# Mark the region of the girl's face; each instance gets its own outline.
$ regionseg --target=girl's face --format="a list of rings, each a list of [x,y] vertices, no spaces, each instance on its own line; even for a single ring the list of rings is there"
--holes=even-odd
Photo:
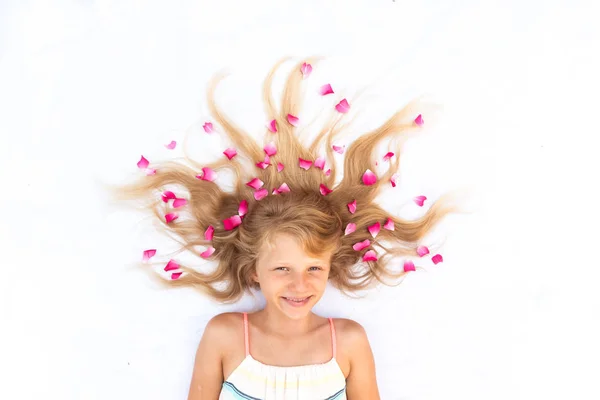
[[[305,253],[298,241],[288,234],[281,234],[276,236],[272,246],[264,246],[259,254],[254,278],[260,285],[261,290],[267,302],[267,306],[279,310],[285,315],[293,319],[299,319],[307,316],[313,307],[321,298],[325,290],[329,275],[330,262],[332,251],[330,250],[318,256],[312,257]]]

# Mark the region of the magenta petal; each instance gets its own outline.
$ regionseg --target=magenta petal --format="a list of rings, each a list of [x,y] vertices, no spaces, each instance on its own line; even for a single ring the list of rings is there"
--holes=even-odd
[[[320,95],[324,96],[329,94],[333,94],[334,92],[330,84],[326,84],[322,86],[321,86],[319,90]]]
[[[299,166],[304,169],[307,170],[311,167],[312,163],[312,161],[301,159],[303,158],[299,158]]]
[[[305,63],[302,64],[301,69],[302,74],[304,79],[308,78],[312,71],[312,65],[305,62]]]
[[[145,262],[146,262],[156,254],[156,249],[148,249],[143,252],[143,257],[142,261]]]
[[[276,121],[274,118],[269,124],[268,127],[269,131],[273,132],[271,133],[275,133],[277,132],[277,128]]]
[[[321,195],[326,196],[328,194],[332,192],[333,191],[326,186],[327,185],[321,184],[320,183],[320,188],[319,188]]]
[[[293,126],[298,126],[299,122],[299,118],[290,114],[288,114],[287,117],[288,122]]]
[[[173,207],[176,208],[182,207],[186,205],[187,204],[187,200],[182,198],[176,198],[173,202]]]
[[[392,187],[396,187],[397,174],[393,174],[391,178],[390,177],[390,182],[392,186]]]
[[[254,198],[258,201],[259,201],[268,196],[268,190],[266,189],[261,189],[254,192]]]
[[[178,269],[180,266],[177,262],[171,259],[164,268],[164,271],[170,271]]]
[[[377,178],[375,174],[369,169],[367,169],[363,175],[362,178],[363,183],[368,186],[375,184],[377,182]]]
[[[213,226],[209,226],[206,230],[204,234],[204,236],[205,240],[210,241],[212,241],[214,236],[214,232],[215,230]]]
[[[356,224],[354,223],[348,223],[345,229],[345,235],[348,235],[356,231]]]
[[[262,169],[267,169],[270,164],[271,163],[267,163],[262,161],[257,163],[256,162],[256,166]]]
[[[421,257],[425,256],[425,255],[429,254],[429,250],[428,247],[424,246],[418,246],[417,249],[417,254]]]
[[[427,198],[428,197],[420,195],[422,196],[418,196],[413,199],[416,204],[421,207],[423,206],[425,200],[427,200]]]
[[[408,260],[406,261],[405,261],[403,266],[404,272],[415,271],[416,271],[415,267],[413,262],[409,260]]]
[[[324,157],[320,157],[316,159],[314,163],[314,166],[323,170],[325,165],[326,160],[325,159]]]
[[[148,168],[149,164],[149,161],[143,156],[141,156],[141,158],[138,162],[137,164],[138,168],[143,169],[144,169]]]
[[[248,209],[248,203],[246,200],[242,200],[238,208],[238,215],[241,216],[245,215],[247,213]]]
[[[227,219],[223,220],[223,222],[225,230],[231,230],[240,225],[241,225],[241,216],[239,215],[235,215]]]
[[[251,187],[256,190],[260,189],[264,184],[265,183],[258,178],[255,178],[245,184],[250,187]]]
[[[345,145],[343,146],[339,146],[333,145],[332,147],[334,151],[335,151],[339,154],[343,154],[344,153]]]
[[[377,261],[378,259],[376,254],[374,250],[368,250],[364,255],[363,257],[363,261],[367,262],[368,261]]]
[[[282,183],[278,189],[277,189],[279,193],[290,192],[290,189],[287,183]]]
[[[268,156],[272,156],[276,154],[277,153],[277,149],[274,143],[275,142],[270,142],[269,144],[264,147],[264,150],[267,155]]]
[[[274,189],[272,192],[272,195],[276,195],[280,194],[279,190],[278,189]]]
[[[370,246],[370,242],[367,238],[366,240],[359,242],[358,242],[353,245],[353,249],[356,251],[360,251],[364,249],[365,248]]]
[[[390,218],[389,217],[383,227],[388,230],[393,231],[395,230],[395,226],[394,221]]]
[[[392,156],[393,158],[394,154],[393,152],[389,152],[385,154],[383,158],[383,161],[388,161]]]
[[[230,160],[237,155],[237,151],[233,148],[228,148],[222,153]]]
[[[175,149],[176,145],[176,141],[172,141],[168,144],[164,146],[168,149]]]
[[[432,257],[433,264],[437,264],[443,261],[443,257],[439,254],[437,254]]]
[[[284,169],[284,165],[280,162],[278,162],[277,165],[277,171],[280,172]]]
[[[167,203],[169,199],[176,199],[176,195],[171,191],[164,191],[161,197],[163,202]]]
[[[329,169],[325,172],[325,176],[330,176],[331,172],[331,169]]]
[[[179,217],[178,214],[173,212],[174,213],[169,213],[165,215],[165,217],[166,223],[170,223],[175,220]]]
[[[341,113],[346,113],[349,111],[350,107],[350,106],[346,99],[342,99],[335,107],[336,110]]]
[[[353,214],[356,212],[357,206],[356,200],[353,200],[353,202],[347,204],[348,208],[350,213]]]
[[[172,273],[171,275],[171,279],[173,280],[177,280],[182,274],[182,272],[175,272],[177,273]]]
[[[202,174],[200,178],[201,180],[210,181],[212,182],[213,181],[216,179],[216,175],[215,171],[208,167],[204,167],[203,169],[202,167]]]
[[[211,246],[212,247],[208,247],[205,251],[200,254],[202,256],[200,257],[207,258],[209,257],[215,252],[215,248]]]
[[[381,226],[379,222],[376,222],[375,224],[368,226],[368,230],[371,234],[373,238],[375,238],[379,232]]]
[[[212,133],[213,131],[213,126],[211,122],[206,122],[203,126],[205,132],[208,133]]]
[[[419,114],[415,119],[414,121],[416,125],[421,126],[425,123],[424,122],[421,114]]]

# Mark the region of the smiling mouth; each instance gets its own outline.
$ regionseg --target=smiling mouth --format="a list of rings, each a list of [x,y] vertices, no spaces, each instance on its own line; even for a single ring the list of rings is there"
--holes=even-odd
[[[307,303],[313,296],[311,294],[310,296],[304,297],[281,297],[285,300],[290,303],[294,305],[302,305]]]

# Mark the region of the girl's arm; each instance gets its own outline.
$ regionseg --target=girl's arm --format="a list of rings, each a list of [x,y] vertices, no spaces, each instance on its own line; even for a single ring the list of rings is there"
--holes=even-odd
[[[218,315],[210,320],[206,327],[198,347],[196,354],[194,368],[188,396],[188,400],[218,400],[223,383],[222,362],[222,341],[226,334],[226,327],[223,315]]]
[[[347,400],[359,400],[363,399],[376,400],[380,399],[377,385],[374,359],[370,345],[364,328],[359,324],[353,321],[348,328],[348,338],[351,344],[349,350],[350,371],[346,383]]]

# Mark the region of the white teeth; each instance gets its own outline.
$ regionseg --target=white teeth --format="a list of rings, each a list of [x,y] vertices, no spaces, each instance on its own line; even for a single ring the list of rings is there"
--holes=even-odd
[[[296,302],[302,302],[308,299],[308,297],[304,298],[290,298],[289,297],[285,298],[285,299]]]

